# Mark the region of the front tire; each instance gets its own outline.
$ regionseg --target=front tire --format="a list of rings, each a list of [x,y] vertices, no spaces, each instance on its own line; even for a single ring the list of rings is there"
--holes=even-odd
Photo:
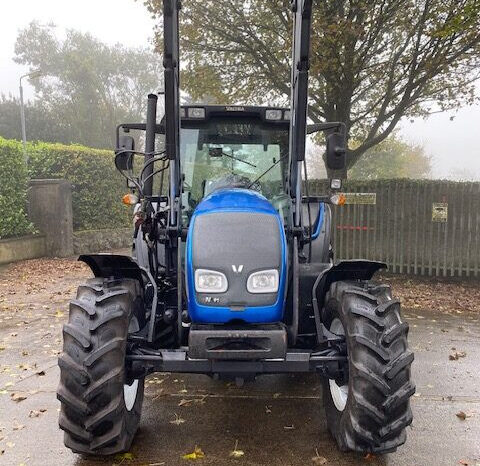
[[[348,368],[348,375],[345,381],[324,380],[324,403],[328,428],[341,450],[380,454],[394,451],[406,441],[406,427],[413,421],[409,401],[416,389],[410,379],[410,367],[414,357],[407,344],[408,324],[401,319],[399,302],[391,299],[391,292],[388,286],[366,281],[342,281],[333,283],[326,297],[325,306],[322,313],[322,319],[327,328],[339,335],[344,334],[347,342]]]
[[[64,444],[76,453],[99,455],[108,455],[129,450],[139,423],[144,391],[144,379],[127,379],[125,360],[128,331],[136,331],[143,318],[142,307],[142,290],[138,281],[130,279],[119,280],[95,278],[88,280],[86,284],[78,288],[77,298],[70,303],[69,321],[63,328],[64,342],[63,352],[59,358],[60,380],[57,396],[61,403],[59,425],[64,431]]]

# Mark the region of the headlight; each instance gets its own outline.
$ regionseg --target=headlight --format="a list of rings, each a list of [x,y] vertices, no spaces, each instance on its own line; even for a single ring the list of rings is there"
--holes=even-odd
[[[204,293],[222,293],[228,290],[228,282],[226,277],[223,273],[209,270],[201,269],[197,269],[195,272],[195,288],[197,292]]]
[[[247,284],[247,288],[248,292],[253,293],[273,293],[278,291],[279,281],[279,275],[277,270],[273,269],[271,270],[266,270],[253,273],[248,277]]]

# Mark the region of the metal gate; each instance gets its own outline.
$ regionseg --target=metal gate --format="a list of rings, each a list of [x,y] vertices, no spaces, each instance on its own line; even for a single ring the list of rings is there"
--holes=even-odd
[[[390,272],[442,276],[478,276],[480,264],[480,183],[400,179],[363,182],[350,180],[345,183],[344,190],[347,194],[347,205],[333,208],[333,239],[337,259],[363,258],[388,262]],[[312,180],[310,184],[311,195],[324,193],[328,185],[325,181]]]

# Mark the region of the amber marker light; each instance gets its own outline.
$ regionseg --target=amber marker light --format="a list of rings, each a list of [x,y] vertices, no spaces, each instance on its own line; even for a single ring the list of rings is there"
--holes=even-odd
[[[130,193],[123,195],[122,200],[123,204],[128,205],[135,205],[137,202],[138,204],[138,197],[134,194]]]
[[[341,206],[345,205],[346,201],[346,197],[345,194],[341,193],[342,194],[337,194],[333,195],[330,199],[332,204],[336,205]]]

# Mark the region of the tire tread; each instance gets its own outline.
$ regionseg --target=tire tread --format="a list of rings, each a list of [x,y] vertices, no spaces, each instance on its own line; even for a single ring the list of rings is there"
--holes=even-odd
[[[324,393],[324,401],[327,414],[327,424],[342,451],[352,450],[357,452],[381,454],[394,451],[406,441],[406,427],[412,423],[412,413],[408,401],[415,391],[415,386],[410,380],[410,367],[414,357],[407,344],[408,324],[402,320],[399,301],[392,299],[390,286],[367,281],[340,281],[332,284],[325,301],[326,305],[323,315],[331,319],[337,314],[345,327],[349,357],[349,396],[345,410],[341,412],[336,410],[329,392]],[[323,385],[328,391],[328,381]]]
[[[130,447],[139,422],[143,397],[143,381],[133,409],[129,413],[124,405],[123,388],[125,377],[124,363],[128,330],[134,299],[142,292],[139,283],[131,279],[104,279],[94,278],[78,288],[77,297],[71,301],[69,322],[64,325],[64,347],[58,361],[60,368],[60,384],[57,391],[57,397],[61,403],[59,426],[64,432],[64,444],[76,453],[100,455],[108,455],[124,451]]]

